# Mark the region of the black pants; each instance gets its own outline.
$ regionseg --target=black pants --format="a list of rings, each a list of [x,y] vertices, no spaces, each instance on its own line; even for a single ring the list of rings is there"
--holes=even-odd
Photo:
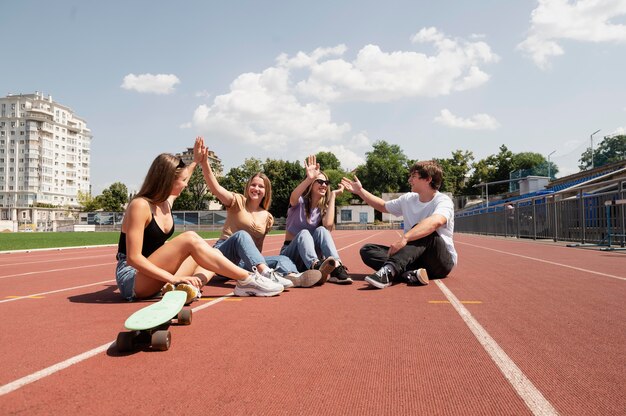
[[[408,242],[406,246],[390,257],[388,255],[389,246],[374,244],[366,244],[361,248],[360,253],[363,262],[368,266],[375,270],[379,269],[386,263],[391,263],[400,274],[406,271],[422,268],[426,269],[430,278],[442,278],[448,275],[452,269],[454,265],[452,257],[446,248],[445,243],[439,234],[435,232],[427,236],[417,240]]]

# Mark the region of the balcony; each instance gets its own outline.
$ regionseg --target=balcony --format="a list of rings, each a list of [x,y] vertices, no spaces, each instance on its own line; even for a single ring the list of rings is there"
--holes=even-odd
[[[31,107],[30,110],[30,112],[35,112],[45,114],[52,116],[54,115],[49,109],[41,107]]]

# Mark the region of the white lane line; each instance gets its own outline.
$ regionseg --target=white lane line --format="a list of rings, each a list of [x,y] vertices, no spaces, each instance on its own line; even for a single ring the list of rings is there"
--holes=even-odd
[[[63,361],[24,377],[4,385],[0,387],[0,396],[7,394],[20,388],[64,369],[94,356],[108,349],[111,344],[110,342],[86,352]]]
[[[533,257],[518,254],[495,249],[477,245],[467,243],[459,242],[455,242],[458,244],[466,245],[478,248],[518,257],[544,263],[563,267],[575,270],[607,277],[626,281],[626,277],[618,276],[581,268],[561,263],[555,262]]]
[[[34,294],[26,295],[8,299],[0,300],[0,303],[4,303],[18,300],[25,299],[37,296],[41,296],[56,293],[73,290],[92,286],[99,285],[107,283],[115,282],[114,278],[113,280],[107,280],[99,282],[78,286],[67,288],[55,290],[47,292],[43,292]]]
[[[28,262],[16,263],[1,264],[2,267],[11,266],[27,265],[31,265],[45,263],[58,262],[72,260],[85,260],[85,257],[70,257],[72,258],[49,259],[45,259],[38,261],[32,261]],[[91,255],[87,258],[92,259],[100,257],[106,257],[113,258],[112,254],[105,254],[101,255]]]
[[[559,413],[525,375],[517,365],[510,359],[506,353],[461,303],[449,289],[439,279],[434,281],[462,318],[471,331],[512,386],[534,415],[558,415]]]
[[[0,276],[0,279],[6,279],[4,278],[23,276],[39,274],[55,272],[62,271],[73,270],[87,268],[103,266],[117,264],[114,262],[110,262],[108,263],[96,264],[67,268],[57,269],[53,269],[38,271],[28,272],[10,275]]]
[[[75,356],[56,364],[4,385],[0,387],[0,396],[7,394],[36,381],[51,375],[71,366],[101,353],[105,351],[116,342],[112,341],[81,354]],[[232,292],[231,293],[192,309],[194,313],[201,310],[218,303],[234,295]]]

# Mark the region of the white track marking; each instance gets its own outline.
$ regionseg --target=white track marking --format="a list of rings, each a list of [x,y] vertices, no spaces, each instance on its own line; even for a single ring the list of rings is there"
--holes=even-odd
[[[38,271],[28,272],[17,274],[10,275],[0,276],[0,279],[6,279],[4,278],[23,276],[40,274],[54,272],[72,270],[87,268],[103,266],[112,265],[117,263],[111,262],[109,263],[95,264],[91,265],[72,267],[70,268],[54,269]]]
[[[68,359],[39,371],[4,385],[0,387],[0,396],[7,394],[20,388],[57,372],[87,359],[107,350],[112,344],[110,343],[105,344],[86,352]]]
[[[581,268],[564,264],[533,257],[518,254],[504,251],[482,246],[461,242],[455,242],[458,244],[467,245],[473,247],[496,252],[509,255],[531,260],[567,268],[575,270],[607,277],[626,281],[626,277],[618,276]]]
[[[84,353],[80,354],[56,364],[4,385],[0,387],[0,396],[7,394],[36,381],[51,375],[80,362],[104,352],[116,342],[112,341]],[[194,313],[201,310],[218,303],[234,295],[232,292],[231,293],[192,309]]]
[[[86,257],[70,257],[72,258],[50,259],[42,259],[37,261],[33,261],[18,263],[13,263],[1,264],[2,267],[11,266],[29,265],[45,263],[58,262],[72,260],[84,260]],[[97,256],[90,255],[88,259],[93,259],[99,257],[107,257],[112,258],[112,254],[105,254],[101,255],[95,255]]]
[[[41,296],[56,293],[78,289],[93,286],[108,283],[115,282],[114,278],[113,280],[109,280],[78,286],[67,288],[50,291],[27,295],[17,297],[8,299],[0,300],[0,303],[4,303],[18,300],[25,299],[37,296]]]
[[[558,413],[552,405],[525,375],[517,365],[510,359],[506,353],[461,303],[449,289],[439,279],[434,281],[462,318],[471,331],[512,386],[534,415],[558,415]]]

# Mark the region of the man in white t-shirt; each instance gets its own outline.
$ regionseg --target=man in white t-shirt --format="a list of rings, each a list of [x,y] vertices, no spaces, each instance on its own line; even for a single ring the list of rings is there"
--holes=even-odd
[[[365,279],[371,286],[382,289],[391,285],[394,280],[401,276],[408,283],[428,284],[429,278],[442,278],[448,275],[457,262],[457,254],[453,244],[454,208],[452,200],[446,195],[439,192],[443,177],[442,168],[434,161],[422,161],[414,164],[410,169],[408,180],[412,191],[396,199],[387,202],[364,189],[356,176],[351,180],[344,177],[341,182],[347,190],[360,197],[369,205],[379,211],[404,216],[404,236],[390,246],[375,244],[367,244],[361,248],[360,252],[363,262],[376,271]]]

